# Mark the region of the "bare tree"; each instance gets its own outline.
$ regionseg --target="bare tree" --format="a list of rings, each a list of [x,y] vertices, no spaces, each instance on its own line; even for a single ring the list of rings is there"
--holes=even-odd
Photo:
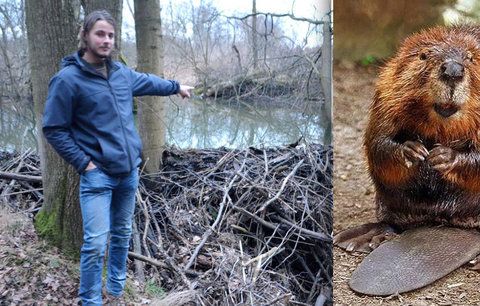
[[[163,41],[161,25],[160,8],[160,0],[134,0],[135,14],[135,24],[137,48],[137,70],[143,72],[149,72],[163,77]],[[158,171],[165,142],[165,107],[163,98],[155,96],[149,97],[142,97],[138,106],[139,112],[139,122],[140,132],[144,148],[143,153],[147,172],[154,173]]]
[[[47,94],[48,84],[49,79],[58,71],[61,58],[75,50],[77,45],[76,37],[77,31],[75,16],[75,1],[64,1],[48,0],[42,1],[26,0],[25,4],[26,12],[26,22],[28,34],[28,42],[34,105],[37,125],[37,129],[41,130],[42,115]],[[38,232],[49,238],[58,246],[68,252],[78,252],[82,239],[81,218],[78,195],[78,176],[73,168],[67,165],[59,155],[44,141],[43,137],[38,137],[38,147],[41,160],[44,196],[44,204],[35,221]]]
[[[324,103],[323,116],[326,123],[325,127],[323,143],[326,145],[332,144],[332,72],[333,74],[332,65],[332,33],[330,15],[331,17],[331,11],[329,6],[326,10],[321,10],[319,6],[316,9],[316,16],[319,21],[322,17],[321,15],[326,11],[329,12],[323,16],[323,21],[324,21],[322,34],[323,36],[323,42],[321,50],[321,66],[320,79],[324,96]],[[331,2],[325,1],[328,7]]]
[[[252,0],[252,47],[253,67],[255,71],[258,67],[258,54],[257,35],[257,15],[256,4],[256,0]]]
[[[0,3],[0,107],[5,100],[9,105],[9,109],[13,110],[16,114],[23,116],[31,117],[28,106],[30,92],[29,87],[29,72],[26,47],[27,46],[24,13],[23,1],[4,2]]]
[[[174,12],[172,7],[168,7],[170,17],[167,33],[176,38],[168,40],[173,46],[168,55],[175,55],[177,67],[186,64],[192,68],[198,83],[202,83],[205,87],[214,77],[214,73],[217,68],[228,69],[229,65],[224,65],[225,54],[221,52],[223,44],[229,40],[228,33],[221,21],[219,11],[210,3],[202,0],[197,7],[193,3],[180,5]],[[231,49],[228,45],[227,49]]]

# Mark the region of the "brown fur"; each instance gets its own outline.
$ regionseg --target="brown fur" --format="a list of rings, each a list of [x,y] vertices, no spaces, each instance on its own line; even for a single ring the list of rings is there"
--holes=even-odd
[[[380,220],[404,228],[415,226],[426,223],[443,223],[467,227],[480,227],[480,27],[470,26],[458,26],[450,28],[440,27],[433,28],[407,38],[394,58],[389,61],[381,71],[370,113],[370,117],[365,139],[368,167],[376,188],[377,215]],[[440,65],[451,58],[459,59],[464,68],[464,77],[453,86],[440,78]],[[416,146],[424,146],[429,153],[424,160],[417,160],[412,163],[406,161],[406,145],[407,141],[416,142]],[[458,107],[458,112],[449,117],[442,117],[434,108],[434,104]]]

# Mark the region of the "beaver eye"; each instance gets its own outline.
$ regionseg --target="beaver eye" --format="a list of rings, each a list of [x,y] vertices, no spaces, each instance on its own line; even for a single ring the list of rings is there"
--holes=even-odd
[[[473,61],[473,56],[472,52],[468,51],[466,53],[466,59],[471,60],[469,61]]]
[[[426,53],[422,52],[419,56],[420,60],[426,60],[427,58],[427,57]]]

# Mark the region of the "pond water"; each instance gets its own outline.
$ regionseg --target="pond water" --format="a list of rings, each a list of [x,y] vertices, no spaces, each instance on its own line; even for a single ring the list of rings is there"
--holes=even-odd
[[[310,112],[274,107],[253,107],[245,104],[231,103],[222,103],[205,100],[183,100],[175,98],[165,98],[167,113],[165,121],[166,127],[166,140],[168,145],[174,145],[180,148],[214,148],[224,146],[230,148],[238,148],[250,146],[261,147],[279,146],[293,143],[303,136],[308,142],[322,143],[325,125],[319,112]],[[33,121],[33,115],[19,116],[4,110],[0,110],[0,149],[23,151],[28,148],[36,149],[36,132]]]

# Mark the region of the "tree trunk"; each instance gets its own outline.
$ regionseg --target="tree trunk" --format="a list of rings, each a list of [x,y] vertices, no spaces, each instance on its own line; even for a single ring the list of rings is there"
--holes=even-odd
[[[329,7],[328,9],[317,7],[316,12],[318,18],[323,17],[324,24],[322,33],[323,37],[321,61],[321,69],[320,74],[322,89],[324,96],[324,113],[325,127],[323,143],[325,145],[330,145],[332,142],[332,72],[333,74],[332,65],[332,31],[330,14],[325,14],[325,11],[330,12]],[[329,5],[330,1],[326,1],[327,5]]]
[[[257,32],[257,19],[256,0],[252,0],[252,46],[253,66],[254,70],[257,70],[258,66],[258,53]]]
[[[82,226],[78,193],[79,178],[74,169],[66,164],[63,160],[44,139],[41,130],[42,116],[46,100],[49,80],[58,70],[61,58],[75,51],[77,44],[77,29],[75,17],[75,1],[64,1],[48,0],[42,1],[26,0],[25,6],[28,37],[29,57],[31,69],[31,75],[36,123],[38,132],[38,147],[41,160],[44,195],[44,203],[41,210],[35,218],[35,224],[39,233],[48,238],[67,253],[77,254],[82,241]]]
[[[120,52],[121,48],[121,30],[122,20],[123,0],[81,0],[82,6],[84,9],[86,15],[91,12],[95,10],[99,10],[104,9],[108,11],[112,16],[116,22],[115,35],[115,49],[117,52],[112,56],[116,59],[116,54]]]
[[[163,77],[163,39],[161,29],[160,4],[160,0],[135,0],[134,3],[135,15],[134,13],[136,34],[137,52],[137,70],[143,72],[148,72]],[[147,172],[152,173],[158,172],[161,162],[161,157],[165,142],[165,111],[163,97],[142,97],[138,106],[139,112],[139,121],[140,133],[144,147],[143,153],[146,164],[145,168]]]

